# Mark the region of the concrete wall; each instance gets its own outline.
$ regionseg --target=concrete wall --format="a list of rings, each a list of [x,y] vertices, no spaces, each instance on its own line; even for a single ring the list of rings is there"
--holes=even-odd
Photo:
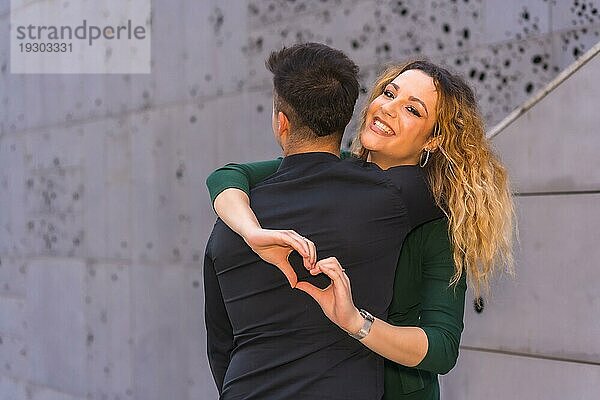
[[[271,158],[278,154],[270,134],[270,82],[262,63],[270,50],[286,43],[307,40],[323,41],[346,51],[361,65],[363,84],[367,88],[382,62],[424,55],[460,71],[476,86],[487,122],[494,124],[599,40],[599,1],[432,1],[335,0],[153,1],[153,72],[149,75],[18,75],[9,73],[9,1],[0,4],[0,399],[64,400],[97,399],[212,399],[216,395],[205,357],[201,263],[205,242],[214,219],[202,181],[212,169],[227,162]],[[465,346],[543,354],[589,362],[565,362],[463,349],[460,364],[444,384],[447,398],[481,398],[520,398],[485,392],[486,388],[507,387],[519,390],[520,368],[543,371],[544,382],[556,393],[554,376],[574,364],[567,386],[578,390],[575,372],[581,371],[580,380],[598,376],[598,357],[591,315],[598,314],[598,298],[593,291],[594,280],[579,271],[595,272],[583,251],[593,251],[595,195],[519,197],[523,248],[518,281],[501,284],[481,316],[468,312]],[[556,128],[550,137],[538,129],[561,126],[543,114],[538,125],[513,126],[496,140],[523,192],[567,190],[574,188],[598,189],[594,168],[573,169],[592,165],[594,136],[584,127],[572,132],[589,135],[569,142]],[[582,97],[575,92],[564,95],[549,112],[557,119]],[[573,165],[572,173],[552,175],[546,153],[562,151],[559,166]],[[527,331],[491,335],[513,322]],[[570,214],[542,213],[571,203]],[[549,281],[539,281],[533,267],[547,270]],[[578,128],[584,119],[574,106],[571,117]],[[560,323],[554,310],[558,307],[569,317]],[[546,300],[553,288],[564,297]],[[537,156],[533,141],[547,150]],[[514,315],[525,306],[529,317]],[[561,257],[553,253],[566,241]],[[571,340],[576,325],[584,328]],[[487,374],[481,363],[497,371]],[[535,231],[546,235],[535,240]]]

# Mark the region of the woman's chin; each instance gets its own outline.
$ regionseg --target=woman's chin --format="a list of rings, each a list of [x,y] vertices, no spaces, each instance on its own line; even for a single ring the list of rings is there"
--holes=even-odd
[[[370,151],[376,151],[379,146],[381,140],[373,133],[368,131],[369,130],[366,130],[361,133],[360,137],[361,145],[366,149]]]

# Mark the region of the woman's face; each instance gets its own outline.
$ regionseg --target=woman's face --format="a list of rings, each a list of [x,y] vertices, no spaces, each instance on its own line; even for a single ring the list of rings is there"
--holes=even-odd
[[[419,70],[408,70],[397,76],[369,106],[366,117],[365,126],[360,134],[361,143],[370,153],[370,160],[384,169],[400,165],[413,165],[418,163],[422,151],[429,139],[436,120],[438,95],[432,77]]]

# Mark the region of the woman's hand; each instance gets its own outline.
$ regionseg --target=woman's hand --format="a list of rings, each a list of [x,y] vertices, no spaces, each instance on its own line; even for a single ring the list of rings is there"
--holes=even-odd
[[[346,332],[354,334],[358,333],[363,325],[364,319],[353,304],[350,284],[350,280],[336,258],[332,257],[317,262],[315,269],[311,270],[311,274],[324,273],[331,279],[332,283],[325,289],[320,289],[309,283],[302,281],[297,283],[296,288],[306,292],[318,302],[327,317]],[[422,328],[414,327],[394,326],[376,318],[369,333],[365,338],[361,339],[361,343],[378,354],[400,364],[411,367],[418,365],[428,352],[428,338]]]
[[[311,270],[311,274],[315,275],[321,272],[327,275],[332,281],[330,285],[324,289],[320,289],[310,283],[303,281],[297,283],[296,288],[305,292],[315,299],[321,307],[327,317],[338,326],[347,332],[352,333],[357,333],[361,328],[364,320],[355,306],[352,299],[350,280],[336,258],[330,257],[317,262],[315,268]]]
[[[297,276],[288,260],[289,254],[295,249],[303,258],[305,268],[311,270],[315,268],[316,258],[316,248],[313,242],[305,238],[292,230],[274,230],[258,228],[247,231],[243,237],[249,247],[265,261],[274,265],[283,272],[293,288],[297,283]]]

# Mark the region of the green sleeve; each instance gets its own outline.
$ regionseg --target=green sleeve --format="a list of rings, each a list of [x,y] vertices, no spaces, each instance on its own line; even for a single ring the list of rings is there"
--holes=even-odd
[[[345,159],[355,156],[350,152],[345,150],[341,150],[340,153],[340,157],[341,159]]]
[[[212,204],[219,194],[226,189],[231,188],[236,188],[241,190],[248,194],[250,193],[250,189],[277,171],[283,158],[278,159],[244,164],[228,164],[216,170],[208,176],[206,181]]]
[[[455,272],[451,245],[449,237],[447,220],[443,219],[433,223],[428,233],[424,233],[423,250],[423,267],[422,274],[420,327],[424,330],[427,335],[429,344],[428,352],[417,368],[443,374],[449,372],[454,366],[458,358],[460,339],[464,326],[463,322],[466,286],[466,280],[464,275],[457,285],[449,286],[450,281]]]
[[[281,164],[282,159],[281,157],[274,160],[263,161],[244,164],[239,164],[231,163],[219,168],[209,175],[206,181],[212,204],[219,194],[226,189],[231,188],[236,188],[241,190],[248,194],[250,193],[250,189],[254,187],[257,183],[261,182],[271,175],[275,173]],[[353,157],[352,153],[345,151],[341,151],[341,159]]]
[[[396,320],[400,322],[404,319],[410,319],[423,329],[428,339],[428,351],[425,357],[415,368],[438,374],[445,374],[453,368],[458,356],[460,339],[463,328],[463,322],[466,286],[466,281],[464,275],[456,286],[448,286],[454,271],[451,243],[449,239],[447,219],[443,218],[425,224],[411,232],[405,242],[400,256],[395,283],[395,298],[390,308],[390,321]],[[406,304],[406,297],[414,299],[412,304]]]

